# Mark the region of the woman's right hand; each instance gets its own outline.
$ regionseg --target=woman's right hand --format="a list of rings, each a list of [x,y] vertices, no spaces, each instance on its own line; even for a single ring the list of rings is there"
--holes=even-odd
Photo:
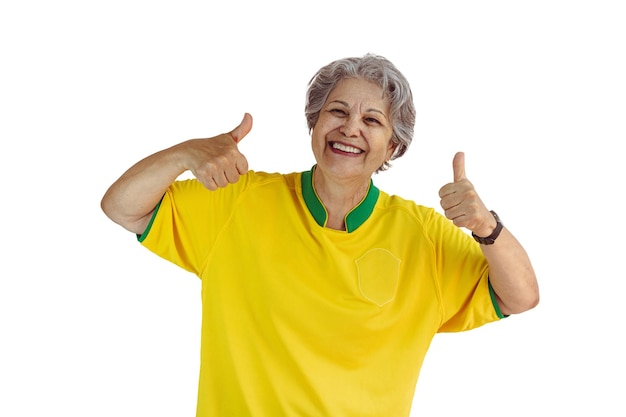
[[[239,177],[248,172],[248,161],[238,148],[238,144],[250,131],[252,127],[252,116],[246,112],[241,123],[231,131],[211,138],[199,139],[192,139],[175,146],[180,150],[182,170],[189,170],[208,190],[215,190],[238,181]]]

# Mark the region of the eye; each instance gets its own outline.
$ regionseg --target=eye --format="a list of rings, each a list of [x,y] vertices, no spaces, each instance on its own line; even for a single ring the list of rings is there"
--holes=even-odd
[[[374,117],[366,117],[365,120],[368,124],[372,124],[379,125],[383,124],[376,118]]]
[[[347,115],[347,113],[345,110],[338,108],[332,108],[328,110],[330,113],[337,116],[342,117]]]

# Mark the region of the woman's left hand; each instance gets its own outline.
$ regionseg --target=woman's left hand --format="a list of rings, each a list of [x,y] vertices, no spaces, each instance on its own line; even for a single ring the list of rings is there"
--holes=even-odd
[[[445,185],[440,189],[439,194],[441,199],[440,203],[447,218],[453,221],[456,226],[466,228],[479,236],[489,236],[493,231],[497,224],[495,219],[478,195],[473,185],[467,178],[465,174],[465,156],[463,152],[459,152],[454,155],[453,164],[454,181]]]

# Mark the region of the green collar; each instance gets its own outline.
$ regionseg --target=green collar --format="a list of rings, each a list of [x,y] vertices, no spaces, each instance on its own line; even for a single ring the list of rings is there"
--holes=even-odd
[[[366,195],[363,200],[348,213],[345,218],[345,224],[347,232],[352,232],[362,225],[369,217],[372,213],[380,192],[378,188],[374,186],[373,181],[370,179],[370,184]],[[306,204],[310,212],[316,221],[320,226],[325,227],[328,216],[327,212],[323,204],[319,198],[314,188],[313,179],[313,173],[315,166],[310,171],[302,172],[301,177],[302,193]]]

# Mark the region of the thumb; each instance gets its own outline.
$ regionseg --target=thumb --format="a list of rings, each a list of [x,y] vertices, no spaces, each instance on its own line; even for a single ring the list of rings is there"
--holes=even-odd
[[[465,170],[465,157],[463,152],[457,152],[454,157],[453,161],[454,183],[466,179]]]
[[[249,113],[245,113],[243,118],[240,124],[230,132],[230,134],[235,143],[239,143],[250,131],[252,127],[252,117]]]

